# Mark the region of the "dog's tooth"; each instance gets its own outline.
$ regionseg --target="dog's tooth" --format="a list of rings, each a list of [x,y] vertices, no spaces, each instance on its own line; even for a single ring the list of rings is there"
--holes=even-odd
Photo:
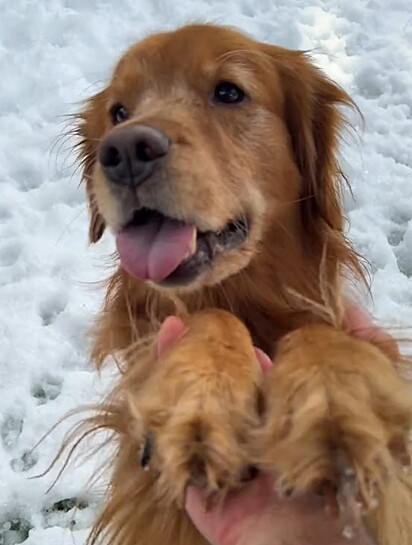
[[[192,238],[190,243],[189,248],[184,258],[185,259],[187,259],[191,257],[196,253],[197,247],[197,229],[193,229],[193,231]]]
[[[194,229],[193,232],[190,249],[191,249],[192,256],[196,251],[197,245],[197,229]]]

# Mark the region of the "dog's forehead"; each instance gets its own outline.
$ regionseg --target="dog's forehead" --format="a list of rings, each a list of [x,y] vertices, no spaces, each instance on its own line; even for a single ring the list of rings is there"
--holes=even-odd
[[[115,76],[120,77],[132,67],[136,70],[156,78],[179,72],[188,75],[196,73],[212,71],[220,61],[224,60],[230,53],[246,54],[258,50],[259,44],[241,33],[228,28],[209,25],[190,25],[176,31],[152,35],[133,45],[120,61],[116,69]]]

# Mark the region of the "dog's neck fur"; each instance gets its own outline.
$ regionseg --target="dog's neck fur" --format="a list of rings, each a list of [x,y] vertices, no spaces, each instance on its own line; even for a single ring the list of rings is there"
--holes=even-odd
[[[336,302],[340,297],[339,274],[340,263],[347,263],[352,259],[358,264],[355,255],[341,233],[333,230],[330,242],[311,233],[306,237],[298,220],[288,226],[277,224],[270,227],[270,236],[264,237],[261,248],[246,268],[216,285],[190,293],[175,294],[168,290],[159,290],[131,277],[120,266],[110,279],[103,312],[100,316],[93,334],[95,340],[91,358],[99,365],[109,356],[129,347],[137,340],[157,331],[161,322],[169,315],[190,313],[206,308],[221,308],[231,311],[247,325],[256,345],[273,356],[277,341],[283,334],[320,317],[310,309],[310,301],[319,304],[334,303],[334,301],[325,302],[322,284],[328,287],[328,292]]]

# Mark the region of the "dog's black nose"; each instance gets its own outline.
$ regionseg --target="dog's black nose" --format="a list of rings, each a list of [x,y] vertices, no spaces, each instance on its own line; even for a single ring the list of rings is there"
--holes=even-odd
[[[137,186],[150,177],[159,164],[159,160],[168,153],[170,146],[169,138],[161,131],[152,127],[143,125],[136,125],[131,127],[121,128],[116,130],[101,142],[99,149],[98,157],[107,178],[113,183]]]

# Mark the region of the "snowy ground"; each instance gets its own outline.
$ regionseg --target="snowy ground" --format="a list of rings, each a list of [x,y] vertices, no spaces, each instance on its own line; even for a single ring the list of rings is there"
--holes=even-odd
[[[44,470],[56,450],[64,430],[55,432],[32,454],[30,448],[66,410],[97,397],[102,384],[88,365],[86,332],[103,294],[91,284],[107,275],[111,242],[107,236],[97,248],[87,249],[87,217],[82,190],[69,153],[53,143],[64,127],[63,115],[76,110],[76,103],[99,88],[119,54],[131,43],[151,31],[171,28],[188,21],[205,20],[239,26],[257,38],[293,48],[315,49],[318,63],[353,95],[365,116],[366,126],[360,138],[349,140],[344,161],[353,185],[355,200],[347,199],[350,233],[360,251],[371,261],[375,314],[386,323],[412,324],[412,5],[409,0],[115,0],[0,0],[0,248],[0,545],[11,545],[25,540],[26,545],[82,545],[98,504],[99,490],[88,490],[85,483],[91,467],[85,465],[72,469],[49,494],[45,493],[55,473],[36,481],[27,478]]]

